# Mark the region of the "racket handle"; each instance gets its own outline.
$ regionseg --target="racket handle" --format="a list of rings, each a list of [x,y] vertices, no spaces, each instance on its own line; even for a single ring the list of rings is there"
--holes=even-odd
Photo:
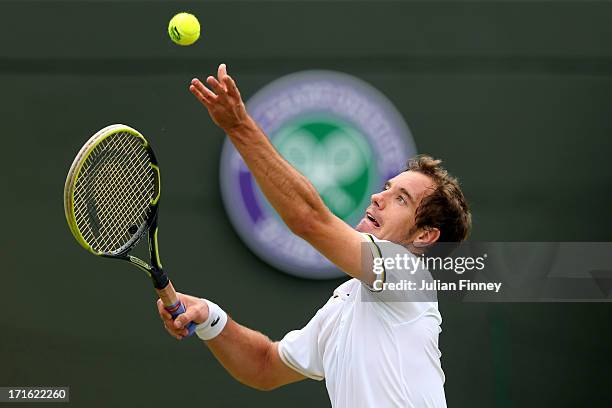
[[[165,309],[171,314],[173,318],[175,318],[181,314],[183,314],[186,310],[182,302],[178,301],[177,302],[177,303],[173,305],[169,306],[165,306]],[[188,332],[187,336],[191,336],[195,331],[196,326],[195,322],[191,321],[186,327],[188,331]]]
[[[159,297],[162,301],[164,305],[165,310],[169,312],[174,319],[186,311],[184,304],[179,300],[171,282],[168,282],[168,284],[165,288],[161,289],[156,289]],[[186,336],[190,336],[195,332],[196,324],[192,320],[186,327],[188,331],[188,335]]]

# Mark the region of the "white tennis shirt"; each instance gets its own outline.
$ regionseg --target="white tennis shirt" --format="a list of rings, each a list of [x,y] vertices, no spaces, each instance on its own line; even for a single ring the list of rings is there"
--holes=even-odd
[[[436,301],[397,301],[389,302],[382,292],[376,292],[357,279],[351,279],[335,289],[332,296],[303,329],[288,332],[279,344],[279,354],[285,364],[305,376],[317,380],[325,380],[332,407],[337,408],[446,407],[443,385],[445,380],[440,361],[441,354],[438,347],[441,319]],[[411,253],[403,247],[365,235],[373,241],[373,256],[393,257],[397,254]],[[387,282],[399,281],[404,278],[400,272],[388,270],[381,277]],[[432,279],[427,269],[417,272]]]

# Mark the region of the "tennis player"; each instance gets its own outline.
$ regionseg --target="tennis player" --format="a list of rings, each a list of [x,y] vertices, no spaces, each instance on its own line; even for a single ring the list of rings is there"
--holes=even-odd
[[[186,307],[186,312],[173,321],[159,301],[158,309],[167,331],[179,340],[187,335],[186,324],[193,320],[198,324],[196,332],[227,371],[240,382],[260,390],[269,390],[308,378],[325,381],[332,406],[336,408],[445,407],[444,380],[438,345],[441,319],[436,300],[414,301],[388,301],[381,284],[403,280],[402,271],[395,269],[374,273],[374,259],[404,254],[414,257],[443,241],[459,242],[467,238],[471,225],[471,217],[459,184],[440,166],[440,162],[424,155],[410,160],[406,170],[389,180],[382,191],[371,196],[371,203],[355,230],[346,224],[328,209],[311,183],[279,155],[267,137],[248,114],[237,87],[223,63],[218,69],[217,77],[209,76],[206,81],[208,87],[196,78],[191,83],[189,90],[207,109],[213,121],[224,130],[248,166],[262,191],[292,232],[305,240],[352,278],[338,287],[305,327],[291,331],[279,342],[274,342],[264,335],[241,325],[229,318],[220,306],[208,300],[179,294]],[[372,251],[366,257],[365,268],[362,256],[364,246]],[[420,276],[428,276],[428,270],[419,270]]]

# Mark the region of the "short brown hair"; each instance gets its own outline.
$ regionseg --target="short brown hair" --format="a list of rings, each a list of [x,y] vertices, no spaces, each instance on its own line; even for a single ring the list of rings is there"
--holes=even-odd
[[[471,229],[471,214],[467,202],[456,178],[450,175],[447,170],[439,165],[443,162],[426,155],[419,155],[409,160],[405,171],[415,171],[430,177],[435,182],[435,190],[421,200],[415,214],[415,229],[439,228],[440,233],[439,242],[459,243],[467,238]]]

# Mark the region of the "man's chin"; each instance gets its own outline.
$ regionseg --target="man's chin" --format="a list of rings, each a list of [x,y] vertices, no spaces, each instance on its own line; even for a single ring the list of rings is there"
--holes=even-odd
[[[371,234],[376,236],[377,235],[374,227],[369,224],[365,219],[362,219],[355,228],[355,230],[359,232]]]

